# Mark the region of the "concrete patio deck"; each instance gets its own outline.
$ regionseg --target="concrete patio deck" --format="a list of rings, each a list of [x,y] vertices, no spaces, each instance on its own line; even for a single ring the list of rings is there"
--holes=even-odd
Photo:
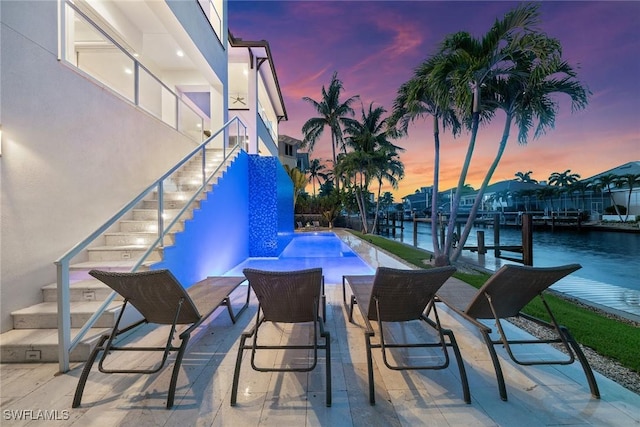
[[[460,346],[470,384],[472,403],[464,404],[456,363],[441,371],[391,371],[383,365],[380,351],[373,352],[377,405],[369,406],[366,359],[362,321],[358,312],[351,324],[343,304],[341,284],[327,283],[327,327],[331,334],[333,397],[333,407],[325,408],[324,360],[310,373],[259,373],[252,370],[246,357],[242,366],[237,407],[229,405],[232,378],[240,334],[254,323],[257,304],[253,296],[249,308],[234,326],[223,308],[195,333],[185,356],[176,391],[175,406],[170,410],[165,409],[171,366],[154,375],[104,375],[94,369],[89,377],[81,407],[72,410],[71,403],[82,365],[76,363],[68,373],[57,376],[58,364],[0,364],[0,412],[3,426],[41,425],[46,418],[46,425],[111,426],[133,425],[142,426],[412,426],[421,425],[464,426],[544,426],[561,425],[584,426],[627,426],[640,424],[640,396],[596,373],[602,397],[599,401],[591,397],[586,379],[578,363],[567,366],[520,367],[511,362],[504,352],[499,352],[510,400],[500,401],[492,364],[481,337],[471,325],[442,306],[438,307],[442,324],[453,330]],[[347,234],[338,233],[371,265],[400,266],[400,261]],[[310,331],[304,326],[279,325],[269,329],[264,339],[272,342],[281,339],[284,331],[292,331],[296,339],[305,339]],[[260,360],[266,363],[306,363],[307,354],[287,350]],[[132,335],[131,340],[142,340],[146,344],[164,341],[164,328],[148,326]],[[396,336],[421,336],[424,332],[417,324],[390,330]],[[145,359],[129,354],[115,356],[118,364],[144,365]],[[246,290],[243,285],[234,294],[236,307],[242,305]],[[528,333],[509,325],[509,333],[527,337]],[[558,354],[551,346],[544,346],[539,355]]]

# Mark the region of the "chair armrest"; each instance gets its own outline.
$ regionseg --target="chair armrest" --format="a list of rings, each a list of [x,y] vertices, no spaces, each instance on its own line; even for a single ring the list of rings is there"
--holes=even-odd
[[[437,301],[445,304],[449,308],[469,322],[478,328],[488,333],[492,332],[491,328],[480,322],[476,319],[468,315],[463,311],[456,307],[455,305],[448,303],[446,299],[438,296]]]

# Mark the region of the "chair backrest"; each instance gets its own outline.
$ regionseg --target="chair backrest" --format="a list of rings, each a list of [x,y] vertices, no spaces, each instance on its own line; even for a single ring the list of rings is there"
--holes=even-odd
[[[374,298],[378,298],[380,309],[380,320],[390,322],[406,321],[419,319],[428,304],[433,298],[437,291],[456,270],[453,266],[419,270],[404,270],[382,267],[378,267],[375,274],[368,312],[368,319],[373,320],[378,320]]]
[[[486,296],[490,296],[498,318],[517,316],[524,306],[544,290],[565,276],[581,268],[579,263],[555,267],[536,267],[516,265],[505,265],[492,275],[481,288],[465,310],[466,314],[474,318],[481,319],[495,318]]]
[[[91,270],[89,274],[106,284],[122,296],[142,314],[148,322],[160,324],[172,324],[175,318],[180,299],[183,299],[177,324],[190,324],[200,320],[200,314],[188,294],[169,270],[160,270],[129,273]]]
[[[317,316],[322,284],[322,268],[314,268],[305,270],[291,271],[267,271],[252,269],[244,269],[243,272],[261,305],[265,320],[274,322],[293,323],[315,321],[314,314]]]

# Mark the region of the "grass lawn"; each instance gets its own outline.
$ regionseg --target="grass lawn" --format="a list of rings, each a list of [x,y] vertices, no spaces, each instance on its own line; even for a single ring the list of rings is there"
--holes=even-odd
[[[545,297],[559,324],[566,326],[578,342],[593,349],[600,354],[618,361],[622,365],[636,372],[640,372],[640,358],[638,352],[640,348],[640,328],[633,325],[604,316],[595,311],[580,306],[551,292],[546,292]],[[374,235],[367,235],[351,230],[347,230],[355,235],[387,251],[420,268],[426,268],[424,260],[432,256],[430,252]],[[481,287],[490,276],[484,272],[472,273],[455,272],[454,276],[477,288]],[[528,314],[545,320],[549,320],[541,300],[537,298],[525,307],[523,311]]]

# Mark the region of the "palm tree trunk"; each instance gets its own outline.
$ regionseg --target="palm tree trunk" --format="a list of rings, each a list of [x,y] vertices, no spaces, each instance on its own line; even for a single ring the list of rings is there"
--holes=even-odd
[[[362,185],[360,192],[361,203],[362,209],[362,218],[364,230],[365,234],[369,232],[366,207],[366,202],[364,196],[365,191],[366,189]]]
[[[615,211],[619,218],[621,222],[623,222],[621,214],[615,201],[613,197],[611,189],[608,184],[607,188],[610,199]]]
[[[439,160],[440,156],[439,125],[437,113],[434,116],[434,170],[433,186],[432,191],[431,222],[432,242],[434,250],[434,256],[437,261],[441,255],[441,250],[438,237],[437,209],[439,180]]]
[[[373,224],[372,231],[374,234],[377,229],[378,216],[380,201],[380,200],[382,181],[380,178],[378,181],[379,184],[377,193],[377,197],[376,206]]]
[[[477,95],[474,94],[474,110],[472,120],[472,128],[470,140],[464,163],[459,179],[454,199],[451,203],[451,215],[449,219],[443,252],[449,258],[450,251],[458,210],[460,200],[473,153],[478,132],[480,115],[476,108],[476,99],[479,99],[479,90],[476,87]],[[460,238],[458,247],[461,249],[465,241]],[[473,202],[475,207],[477,200]],[[477,213],[478,207],[477,206],[476,211]]]
[[[631,199],[633,188],[633,183],[631,182],[629,182],[629,190],[627,204],[626,209],[627,209],[626,213],[626,217],[625,220],[629,220],[630,211],[630,207]]]
[[[368,231],[368,226],[366,216],[366,206],[363,195],[362,173],[360,173],[360,183],[356,182],[356,199],[358,206],[359,211],[362,224],[362,232],[367,235]]]
[[[464,228],[459,237],[459,242],[453,253],[450,257],[450,261],[453,263],[459,258],[463,249],[465,243],[469,235],[482,200],[484,192],[497,166],[498,165],[506,147],[509,136],[510,128],[512,121],[512,113],[507,113],[505,124],[503,131],[503,135],[499,145],[498,151],[495,158],[487,172],[475,199]]]
[[[339,182],[340,177],[335,172],[337,163],[336,152],[336,146],[337,144],[335,132],[331,128],[332,152],[333,169],[336,188],[339,192],[340,187]]]

